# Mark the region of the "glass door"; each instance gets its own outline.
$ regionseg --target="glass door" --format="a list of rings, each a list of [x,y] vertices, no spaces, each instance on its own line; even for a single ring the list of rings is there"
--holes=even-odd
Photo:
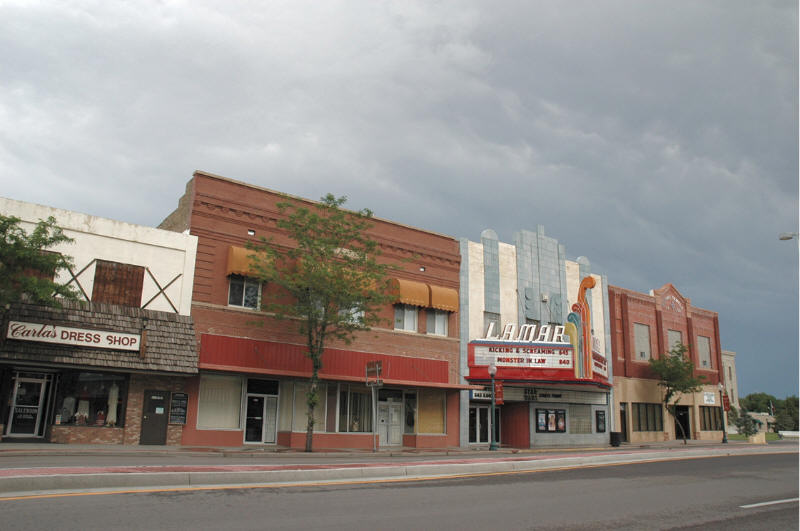
[[[474,444],[489,443],[489,406],[470,406],[469,411],[469,442]]]
[[[26,437],[38,436],[39,428],[42,419],[42,413],[45,391],[45,379],[17,377],[15,386],[7,431],[7,436]]]
[[[245,439],[245,443],[262,443],[264,438],[264,423],[265,397],[260,395],[253,395],[247,394],[247,401],[246,416]]]

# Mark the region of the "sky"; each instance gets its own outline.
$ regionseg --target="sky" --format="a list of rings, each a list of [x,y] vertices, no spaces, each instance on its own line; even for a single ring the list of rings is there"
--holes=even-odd
[[[736,351],[740,396],[765,391],[780,398],[798,393],[798,240],[778,241],[780,232],[798,232],[798,9],[796,1],[709,0],[697,1],[335,1],[64,1],[0,0],[0,196],[156,227],[175,207],[195,169],[315,200],[330,192],[348,197],[352,209],[370,208],[379,217],[474,241],[488,227],[509,243],[516,231],[540,226],[566,246],[567,258],[589,257],[593,272],[606,275],[611,284],[643,292],[671,283],[696,306],[719,312],[722,349]]]

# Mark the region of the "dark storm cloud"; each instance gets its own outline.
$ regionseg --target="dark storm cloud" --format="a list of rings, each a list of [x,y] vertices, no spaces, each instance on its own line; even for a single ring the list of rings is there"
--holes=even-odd
[[[0,168],[5,196],[151,225],[171,212],[195,168],[311,198],[330,192],[349,196],[351,207],[370,207],[378,216],[463,238],[478,239],[483,228],[493,228],[507,242],[515,231],[541,225],[564,244],[571,259],[584,254],[614,284],[643,291],[671,282],[696,305],[720,312],[723,348],[736,350],[742,393],[762,390],[784,395],[797,392],[797,242],[778,242],[777,233],[798,230],[797,7],[795,2],[593,2],[271,3],[131,2],[30,3],[0,2]]]

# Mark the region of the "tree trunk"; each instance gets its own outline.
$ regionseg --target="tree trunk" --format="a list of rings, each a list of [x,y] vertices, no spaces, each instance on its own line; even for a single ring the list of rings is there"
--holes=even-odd
[[[680,430],[683,441],[686,446],[687,444],[687,440],[685,432],[681,423],[677,419],[677,415],[675,411],[675,405],[671,406],[667,406],[667,410],[673,418],[675,424]]]
[[[316,406],[319,402],[319,380],[318,373],[321,366],[321,354],[316,353],[311,355],[312,363],[312,372],[309,391],[307,394],[307,404],[308,408],[305,452],[312,452],[314,420],[314,413]]]

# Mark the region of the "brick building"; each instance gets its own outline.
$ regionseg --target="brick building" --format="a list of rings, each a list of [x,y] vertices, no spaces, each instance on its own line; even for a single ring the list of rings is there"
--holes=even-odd
[[[190,311],[197,239],[192,236],[124,223],[73,212],[0,198],[0,213],[21,218],[21,226],[28,231],[39,220],[53,216],[66,235],[75,241],[49,250],[72,256],[76,269],[59,272],[56,282],[73,285],[79,294],[79,301],[65,301],[57,308],[25,304],[12,305],[0,339],[0,427],[4,441],[47,441],[63,443],[180,444],[185,414],[187,376],[197,374],[197,353]]]
[[[462,324],[461,348],[463,372],[470,383],[487,387],[489,392],[471,391],[462,404],[462,441],[464,445],[482,445],[490,442],[491,429],[500,445],[525,448],[601,444],[608,444],[612,412],[610,408],[611,377],[607,360],[609,350],[606,287],[606,277],[591,272],[589,261],[584,256],[574,261],[566,259],[564,246],[544,233],[541,225],[536,232],[522,231],[516,233],[512,244],[500,242],[494,230],[483,231],[480,242],[461,240],[462,266],[461,296]],[[492,419],[489,411],[491,384],[489,369],[493,364],[496,368],[497,393],[502,402]]]
[[[281,216],[276,203],[289,200],[308,207],[311,201],[199,171],[190,180],[176,210],[159,227],[180,232],[187,231],[199,238],[192,311],[199,347],[199,376],[190,380],[188,420],[183,435],[183,444],[230,446],[261,444],[303,448],[306,436],[306,391],[312,367],[304,352],[305,338],[298,335],[290,322],[277,321],[261,310],[261,299],[270,296],[249,268],[247,244],[265,236],[278,245],[293,245],[275,221]],[[459,366],[459,340],[458,297],[460,256],[456,239],[380,219],[374,219],[369,235],[380,244],[381,260],[400,267],[393,273],[398,298],[380,311],[385,323],[359,335],[350,345],[332,343],[325,351],[321,373],[322,384],[313,440],[315,448],[372,448],[374,430],[381,446],[442,447],[459,445],[459,391],[465,388]],[[372,361],[382,361],[384,383],[377,395],[377,425],[373,427],[371,390],[365,385],[365,365]]]
[[[721,439],[723,427],[720,389],[722,361],[718,313],[696,307],[671,284],[645,294],[610,285],[609,291],[614,380],[614,406],[618,414],[615,430],[621,432],[623,439],[632,442],[660,441],[681,438],[679,421],[689,438],[707,440]],[[679,396],[675,421],[662,405],[662,391],[655,376],[649,368],[649,360],[669,351],[677,343],[684,344],[695,367],[695,374],[704,376],[706,383],[700,392]]]

